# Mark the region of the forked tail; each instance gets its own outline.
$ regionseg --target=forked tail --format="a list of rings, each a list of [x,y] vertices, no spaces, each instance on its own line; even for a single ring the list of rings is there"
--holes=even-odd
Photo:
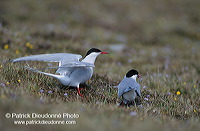
[[[57,75],[49,73],[43,72],[33,68],[25,66],[24,68],[31,71],[39,73],[46,75],[51,76],[55,78],[60,78],[61,76],[62,75]]]

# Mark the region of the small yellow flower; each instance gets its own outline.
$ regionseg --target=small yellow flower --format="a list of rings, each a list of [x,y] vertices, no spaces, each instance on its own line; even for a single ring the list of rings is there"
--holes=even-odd
[[[33,49],[33,45],[28,42],[27,41],[26,46],[27,48],[32,49]]]
[[[196,112],[195,108],[193,111],[196,113]]]
[[[186,85],[186,82],[182,83],[185,85]]]
[[[29,48],[32,49],[33,49],[33,45],[30,45]]]
[[[9,49],[9,45],[7,44],[5,45],[4,46],[5,51],[6,50]]]
[[[18,82],[20,83],[21,81],[19,78]]]
[[[192,86],[195,88],[196,88],[196,85]]]
[[[26,44],[26,47],[29,47],[31,45],[28,41]]]
[[[0,65],[0,69],[4,66]]]
[[[177,99],[175,96],[174,100],[176,101]]]
[[[5,83],[8,85],[11,83],[7,82]]]
[[[15,50],[15,54],[17,55],[21,52],[18,50],[19,49]]]
[[[179,91],[177,91],[176,94],[179,95],[182,93]]]

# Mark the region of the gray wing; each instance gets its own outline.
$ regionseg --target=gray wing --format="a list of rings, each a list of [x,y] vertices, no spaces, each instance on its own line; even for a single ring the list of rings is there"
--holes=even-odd
[[[75,62],[70,62],[62,65],[62,64],[55,68],[60,68],[55,72],[57,73],[67,75],[68,73],[68,75],[73,72],[75,68],[88,67],[96,67],[94,66],[96,65],[92,64],[86,62],[74,61]]]
[[[55,53],[53,54],[43,54],[37,55],[27,56],[11,60],[11,62],[15,62],[28,61],[38,61],[53,62],[59,62],[61,63],[59,64],[64,63],[70,62],[75,60],[76,61],[77,61],[83,57],[80,55],[75,54],[63,53]]]
[[[90,63],[77,61],[75,62],[70,62],[65,64],[61,66],[58,67],[60,68],[73,67],[95,67],[95,65]]]
[[[50,74],[48,73],[47,73],[39,71],[40,70],[48,69],[52,69],[59,68],[56,73],[60,73],[62,75],[69,75],[73,72],[75,68],[90,67],[95,67],[95,65],[93,64],[88,63],[84,62],[80,62],[80,61],[78,62],[70,62],[64,65],[60,66],[53,67],[49,67],[37,69],[32,68],[24,66],[24,68],[25,68],[32,71],[42,73],[48,75]],[[52,73],[51,76],[53,75]],[[60,69],[62,70],[59,70]],[[59,71],[61,72],[58,72]]]
[[[82,56],[78,55],[75,57],[69,55],[67,56],[62,58],[60,62],[59,61],[59,66],[60,68],[55,72],[60,74],[62,74],[60,75],[66,74],[64,75],[69,74],[72,72],[73,72],[74,69],[78,67],[95,67],[93,66],[95,65],[84,62],[81,62],[78,60],[82,58]]]
[[[49,69],[62,68],[64,69],[69,68],[82,67],[95,67],[95,65],[93,64],[88,63],[84,62],[70,62],[61,66],[51,67],[50,67],[38,69],[38,70]]]
[[[122,95],[123,94],[130,91],[130,90],[134,90],[137,91],[138,95],[140,95],[141,97],[140,87],[138,83],[131,78],[125,78],[119,83],[118,88],[118,97],[119,99]]]
[[[61,67],[66,64],[67,64],[71,65],[68,63],[75,62],[81,62],[79,61],[82,57],[81,55],[66,53],[55,53],[53,54],[45,54],[35,55],[23,57],[11,60],[11,62],[29,61],[37,61],[54,62],[59,62],[59,67]],[[70,73],[75,69],[70,67],[71,68],[64,67],[66,68],[59,68],[56,72],[56,73],[63,74],[68,74]]]

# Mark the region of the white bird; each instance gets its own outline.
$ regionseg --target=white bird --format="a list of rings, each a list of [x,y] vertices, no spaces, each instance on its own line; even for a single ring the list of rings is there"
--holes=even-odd
[[[119,84],[117,87],[118,89],[118,97],[119,99],[122,95],[122,100],[123,100],[121,104],[119,105],[123,104],[127,105],[128,104],[131,102],[135,102],[134,101],[137,96],[140,97],[141,97],[140,86],[136,81],[137,76],[139,78],[140,76],[138,72],[139,71],[137,71],[133,69],[129,71],[128,71],[124,78]]]
[[[110,54],[107,52],[103,52],[100,50],[95,48],[91,48],[86,54],[85,58],[81,61],[79,60],[83,57],[81,55],[66,53],[45,54],[35,55],[23,57],[11,60],[11,62],[31,61],[36,61],[55,62],[59,62],[59,66],[57,67],[48,67],[43,69],[48,69],[57,68],[59,69],[55,72],[60,74],[58,75],[39,71],[38,69],[28,68],[27,69],[43,74],[54,77],[55,78],[59,80],[62,84],[66,86],[77,87],[77,89],[79,96],[83,96],[82,95],[80,92],[79,85],[82,83],[84,83],[92,77],[93,73],[93,69],[95,61],[98,55],[103,54]]]

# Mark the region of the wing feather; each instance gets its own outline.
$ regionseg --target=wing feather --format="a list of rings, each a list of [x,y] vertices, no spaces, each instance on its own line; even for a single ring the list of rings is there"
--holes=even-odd
[[[38,61],[53,62],[58,62],[63,61],[63,63],[67,63],[69,61],[71,62],[72,60],[76,60],[76,61],[82,58],[82,56],[81,55],[66,53],[55,53],[53,54],[45,54],[35,55],[27,56],[11,60],[11,62],[15,62],[28,61]]]
[[[37,70],[51,69],[59,68],[63,68],[63,70],[70,68],[86,67],[95,67],[95,65],[93,64],[88,63],[84,62],[70,62],[70,63],[60,66],[51,67],[41,68]]]
[[[137,90],[138,94],[141,95],[140,91],[140,87],[138,83],[131,78],[125,78],[119,83],[118,88],[118,98],[119,98],[125,93],[130,91],[131,90]]]

